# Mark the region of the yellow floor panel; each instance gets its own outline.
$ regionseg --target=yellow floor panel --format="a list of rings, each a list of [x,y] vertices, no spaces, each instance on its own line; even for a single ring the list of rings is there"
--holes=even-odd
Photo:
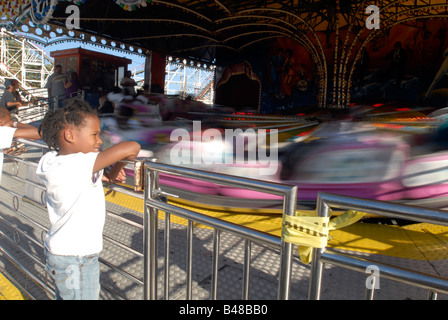
[[[357,223],[339,230],[330,231],[331,239],[329,243],[329,247],[347,250],[418,260],[437,260],[448,259],[448,227],[434,225],[422,223],[405,226],[384,225],[369,223]],[[198,207],[193,208],[187,201],[181,203],[176,203],[176,205],[230,222],[238,224],[257,230],[278,236],[281,236],[281,229],[282,217],[277,210],[272,210],[270,215],[269,209],[245,210],[241,214],[233,210],[225,210],[225,208],[213,207],[212,210]],[[143,200],[116,192],[112,192],[106,195],[106,200],[139,212],[143,212]],[[181,224],[186,224],[186,220],[172,215],[171,222]],[[160,212],[159,217],[163,219],[164,215]]]
[[[0,273],[0,300],[26,300],[26,299],[16,287],[7,279]]]

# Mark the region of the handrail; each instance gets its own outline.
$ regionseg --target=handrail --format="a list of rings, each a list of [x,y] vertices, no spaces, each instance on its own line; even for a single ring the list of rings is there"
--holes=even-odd
[[[320,192],[317,201],[317,212],[319,217],[329,217],[331,207],[344,210],[352,210],[375,214],[388,217],[410,220],[448,226],[448,212],[441,210],[425,208],[375,200],[352,197]],[[351,257],[347,255],[332,251],[327,251],[326,248],[314,248],[308,299],[320,299],[320,295],[322,280],[323,263],[329,263],[339,265],[353,270],[365,272],[368,260],[359,258]],[[435,276],[384,264],[375,261],[371,263],[378,267],[381,275],[387,278],[406,283],[435,292],[439,292],[448,293],[448,278]],[[373,292],[374,288],[367,288],[366,298],[373,299]],[[433,292],[430,292],[429,297],[434,296]]]
[[[157,299],[156,269],[158,238],[158,210],[165,212],[164,257],[164,299],[169,300],[169,279],[171,215],[179,216],[188,220],[186,236],[186,299],[192,299],[193,227],[194,222],[211,227],[213,231],[212,274],[211,279],[211,298],[216,300],[218,288],[218,267],[221,232],[227,232],[244,240],[244,253],[242,299],[248,299],[252,243],[257,243],[267,247],[280,250],[280,264],[277,299],[289,300],[292,259],[292,244],[282,241],[279,237],[205,215],[167,202],[167,194],[158,186],[158,174],[162,173],[205,181],[277,195],[283,196],[283,214],[292,215],[296,211],[297,187],[251,179],[174,166],[158,163],[156,158],[126,161],[134,166],[134,170],[143,170],[143,192],[136,192],[129,188],[121,185],[109,184],[106,188],[143,200],[143,223],[133,221],[108,211],[107,217],[136,227],[143,232],[143,253],[106,235],[103,240],[124,250],[139,259],[143,259],[143,280],[129,273],[118,265],[101,258],[101,263],[128,280],[143,288],[143,299]],[[435,297],[438,292],[448,293],[448,279],[364,259],[322,248],[314,249],[308,299],[319,299],[322,280],[322,270],[325,263],[341,266],[359,272],[365,271],[366,267],[373,264],[379,268],[381,276],[428,290],[431,298]],[[394,203],[331,194],[320,192],[317,203],[317,212],[319,216],[328,216],[331,208],[360,211],[393,218],[398,218],[448,226],[448,211],[424,208]],[[31,200],[2,185],[0,189],[8,191],[13,197],[13,205],[2,204],[31,226],[38,228],[43,232],[48,229],[39,221],[28,216],[18,204],[19,199],[29,202],[46,211],[43,203]],[[30,279],[49,293],[55,293],[50,283],[33,274],[33,268],[29,268],[10,254],[0,245],[0,252],[14,264],[27,273]],[[36,256],[34,250],[24,248],[11,237],[6,235],[0,230],[0,236],[17,247],[40,267],[44,265]],[[38,240],[30,238],[15,225],[8,222],[0,211],[0,220],[13,229],[31,244],[43,250],[43,239]],[[17,171],[12,174],[3,172],[16,180],[44,190],[44,188],[26,177],[20,177]],[[36,166],[36,162],[16,156],[5,155],[5,158],[26,166]],[[37,148],[47,148],[43,141],[28,141],[20,138],[20,141]],[[373,289],[367,288],[366,297],[373,299]],[[103,285],[103,289],[120,295],[107,285]],[[140,190],[141,186],[136,184],[134,190]]]
[[[223,231],[227,231],[246,239],[243,296],[243,300],[248,298],[248,286],[249,268],[248,263],[250,256],[250,245],[252,241],[281,248],[280,274],[278,288],[278,299],[289,300],[292,253],[292,244],[284,242],[276,237],[246,227],[215,219],[199,213],[172,205],[166,203],[163,192],[159,188],[158,173],[167,173],[172,175],[201,180],[229,186],[283,196],[283,214],[293,215],[296,209],[297,187],[276,183],[227,175],[157,163],[157,159],[153,158],[144,163],[145,171],[145,188],[144,197],[145,201],[144,216],[144,246],[145,250],[144,269],[144,298],[153,300],[157,297],[155,280],[156,264],[156,240],[158,221],[158,210],[163,210],[167,216],[175,214],[188,220],[187,244],[187,299],[191,298],[192,240],[193,222],[198,222],[214,229],[214,249],[219,248],[219,234]],[[218,252],[214,251],[213,256],[212,291],[212,297],[216,297],[217,273],[217,266]],[[167,249],[169,245],[169,239],[165,238],[165,276],[169,262],[169,255]],[[165,298],[168,298],[167,287],[167,277],[165,277]],[[165,229],[169,233],[169,224],[165,223]]]
[[[252,230],[248,228],[202,215],[192,211],[172,206],[162,201],[158,201],[163,194],[158,188],[155,197],[150,197],[147,201],[152,208],[152,212],[162,210],[190,218],[203,224],[212,225],[215,229],[214,233],[215,245],[213,255],[213,261],[214,265],[212,298],[216,300],[219,244],[220,232],[230,232],[245,238],[245,260],[243,298],[247,299],[249,287],[248,283],[249,275],[250,248],[252,241],[271,247],[279,248],[284,245],[284,252],[290,252],[284,258],[287,262],[280,273],[283,283],[287,282],[288,286],[279,284],[279,298],[285,299],[289,298],[289,280],[292,252],[289,244],[283,244],[279,238],[265,233]],[[150,164],[152,170],[156,167],[161,172],[169,171],[171,174],[193,176],[204,179],[212,179],[220,183],[237,185],[241,187],[250,187],[254,190],[286,196],[285,211],[294,212],[296,204],[296,187],[286,186],[273,183],[267,183],[257,180],[243,179],[236,177],[221,175],[158,164]],[[10,193],[13,198],[13,205],[2,204],[11,210],[27,224],[43,232],[49,231],[47,227],[32,217],[28,217],[26,210],[19,206],[19,201],[25,201],[34,205],[45,212],[45,200],[36,198],[42,198],[46,189],[28,177],[22,177],[19,173],[19,164],[28,167],[36,167],[37,163],[21,156],[4,155],[15,163],[14,173],[4,172],[6,176],[42,191],[42,196],[32,194],[37,200],[29,199],[25,196],[3,187],[0,188]],[[144,249],[142,253],[106,235],[104,240],[119,248],[147,261],[153,256],[154,251],[149,250],[156,242],[145,242]],[[33,274],[33,272],[14,257],[4,254],[10,261],[28,275],[31,280],[50,294],[54,294],[54,287],[48,282]],[[110,268],[123,277],[145,288],[156,283],[146,276],[142,281],[113,263],[100,258],[100,262]],[[140,224],[108,211],[106,217],[129,224],[142,230],[147,240],[149,234],[154,235],[154,225],[148,228],[148,215],[144,215],[144,225]],[[148,188],[143,193],[133,191],[129,188],[120,185],[108,184],[108,189],[145,200]],[[15,246],[42,268],[45,264],[36,257],[34,252],[29,252],[12,238],[4,237],[10,244]],[[49,147],[41,141],[29,141],[25,139],[17,139],[28,146],[44,150]],[[24,239],[43,250],[43,239],[29,239],[25,234]],[[147,168],[145,160],[139,159],[135,161],[124,161],[134,165],[135,170],[142,170],[142,162]],[[192,223],[189,223],[189,247],[190,267],[192,260]],[[188,274],[187,289],[189,298],[191,298],[191,267],[187,270]],[[103,284],[103,289],[107,290],[119,295],[114,289]],[[10,226],[1,212],[0,219],[5,221]],[[22,236],[22,230],[15,231]],[[143,211],[147,211],[146,204]],[[147,182],[151,179],[143,179]],[[134,190],[140,187],[136,185]],[[152,259],[151,263],[156,260]]]

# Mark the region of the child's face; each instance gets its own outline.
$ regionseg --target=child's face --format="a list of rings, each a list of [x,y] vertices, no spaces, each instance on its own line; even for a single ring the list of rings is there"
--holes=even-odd
[[[81,152],[85,153],[94,152],[99,152],[102,141],[100,137],[101,129],[100,121],[96,115],[90,115],[85,117],[83,126],[79,128],[75,127],[71,129],[73,136],[73,145],[72,143],[73,152]]]

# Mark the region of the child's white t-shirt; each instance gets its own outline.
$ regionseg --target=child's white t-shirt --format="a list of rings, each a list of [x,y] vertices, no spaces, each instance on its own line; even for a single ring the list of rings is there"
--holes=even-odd
[[[3,166],[3,162],[4,158],[3,149],[11,147],[14,134],[16,130],[16,128],[6,127],[0,127],[0,184],[1,182],[2,170]]]
[[[83,256],[100,253],[103,246],[102,234],[105,220],[105,199],[103,186],[101,181],[103,170],[93,175],[93,167],[98,153],[78,153],[67,155],[60,155],[55,151],[50,151],[43,156],[38,165],[36,173],[42,180],[46,188],[47,198],[47,208],[51,225],[45,240],[45,246],[52,254],[68,256]]]

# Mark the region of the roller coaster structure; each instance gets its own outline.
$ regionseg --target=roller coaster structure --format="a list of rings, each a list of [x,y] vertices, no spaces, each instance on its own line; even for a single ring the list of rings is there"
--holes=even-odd
[[[47,92],[44,88],[48,78],[51,74],[53,69],[53,61],[42,48],[25,37],[8,31],[3,28],[0,31],[0,84],[4,84],[5,79],[16,79],[19,83],[20,91],[26,100],[30,101],[34,98],[47,98]]]

